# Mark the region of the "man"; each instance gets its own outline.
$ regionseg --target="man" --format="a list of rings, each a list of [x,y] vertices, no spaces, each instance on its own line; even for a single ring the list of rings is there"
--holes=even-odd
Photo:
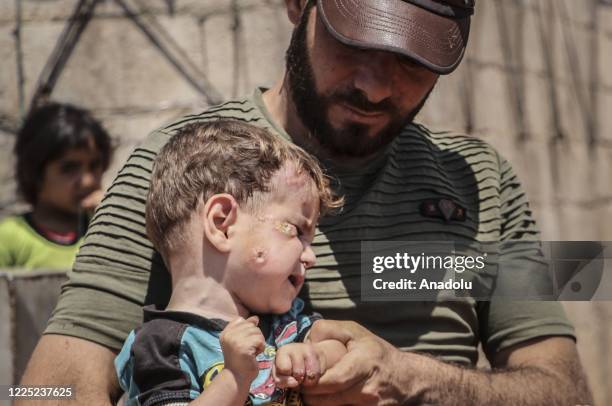
[[[243,100],[225,103],[198,115],[189,116],[151,135],[142,147],[137,149],[119,174],[97,213],[46,334],[37,347],[23,379],[24,384],[75,385],[79,404],[107,404],[119,395],[112,360],[128,332],[141,321],[142,303],[167,304],[169,287],[166,274],[144,233],[144,205],[153,157],[177,128],[194,121],[233,117],[265,126],[316,154],[334,177],[346,203],[342,213],[322,220],[313,244],[319,262],[308,273],[305,298],[327,318],[351,320],[358,322],[325,321],[310,333],[314,341],[332,337],[346,343],[349,353],[304,396],[309,404],[499,404],[524,405],[592,403],[576,351],[572,329],[558,303],[452,301],[389,303],[360,301],[359,243],[363,240],[450,240],[473,241],[536,240],[538,235],[525,197],[508,163],[489,146],[471,137],[434,134],[412,122],[441,74],[450,73],[461,61],[467,40],[473,5],[471,0],[324,0],[314,1],[286,0],[288,15],[295,28],[289,48],[285,75],[270,89]],[[465,367],[475,364],[477,342],[481,341],[495,372],[483,372]],[[442,198],[463,212],[443,210]],[[434,201],[428,212],[422,204]]]

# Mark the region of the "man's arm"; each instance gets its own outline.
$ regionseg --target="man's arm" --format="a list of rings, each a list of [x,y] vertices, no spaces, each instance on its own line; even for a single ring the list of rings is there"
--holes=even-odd
[[[113,362],[116,354],[109,349],[93,342],[68,336],[48,334],[43,336],[37,345],[27,367],[21,382],[22,385],[67,386],[71,386],[74,394],[72,403],[82,405],[111,405],[118,399],[121,394]],[[16,406],[40,405],[40,401],[19,400],[15,402]],[[65,399],[45,403],[45,405],[57,405],[67,403]]]
[[[350,322],[337,322],[326,320],[311,331],[311,339],[315,341],[334,338],[346,343],[348,354],[322,377],[316,387],[304,389],[306,403],[316,405],[349,404],[405,404],[474,405],[508,404],[517,405],[562,405],[593,404],[573,340],[563,337],[550,337],[529,341],[501,351],[492,360],[494,371],[482,371],[464,368],[442,362],[431,357],[409,352],[402,352],[357,324]]]

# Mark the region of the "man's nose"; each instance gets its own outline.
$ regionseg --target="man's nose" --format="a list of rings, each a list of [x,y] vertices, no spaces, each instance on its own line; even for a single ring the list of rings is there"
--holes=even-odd
[[[305,269],[311,268],[316,262],[316,257],[309,243],[308,245],[306,245],[303,251],[300,259]]]
[[[357,70],[353,85],[364,93],[370,103],[378,103],[390,97],[393,89],[393,73],[395,58],[392,53],[380,51],[363,51],[362,57],[359,61],[360,65]]]

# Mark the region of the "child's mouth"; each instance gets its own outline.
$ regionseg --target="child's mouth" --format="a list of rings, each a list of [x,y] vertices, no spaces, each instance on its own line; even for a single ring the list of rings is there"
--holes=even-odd
[[[303,276],[294,275],[290,275],[288,278],[289,282],[297,289],[299,289],[301,286],[303,282]]]

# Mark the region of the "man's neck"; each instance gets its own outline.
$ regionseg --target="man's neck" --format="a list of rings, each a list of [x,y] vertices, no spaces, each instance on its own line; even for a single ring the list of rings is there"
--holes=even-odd
[[[275,85],[263,93],[263,100],[265,107],[273,120],[289,134],[295,144],[302,145],[308,142],[308,131],[299,118],[289,90],[285,75],[283,78],[278,80]]]

